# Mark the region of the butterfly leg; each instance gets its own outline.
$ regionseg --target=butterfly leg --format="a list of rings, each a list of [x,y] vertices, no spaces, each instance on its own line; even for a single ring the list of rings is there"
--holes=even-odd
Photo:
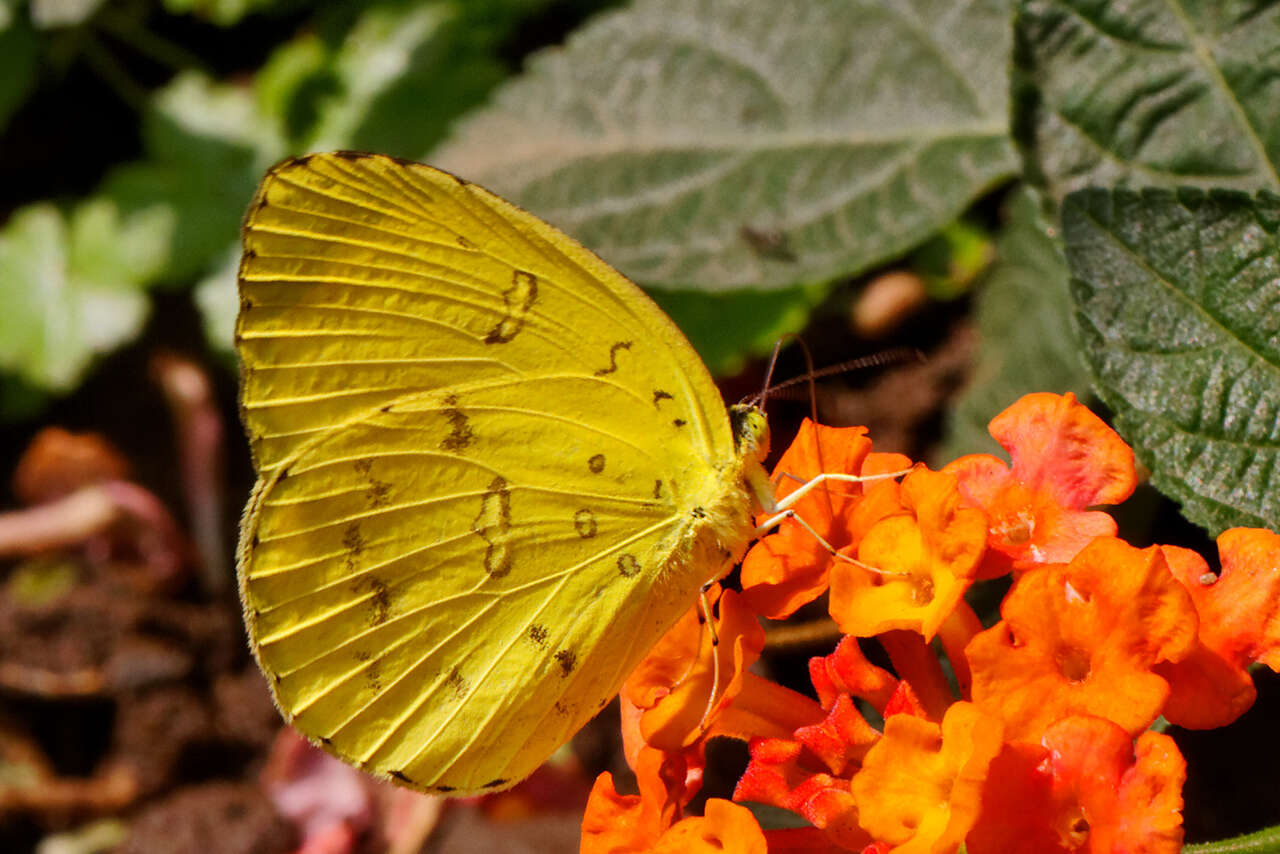
[[[719,639],[712,615],[711,608],[706,594],[710,587],[716,581],[708,581],[699,589],[699,600],[704,622],[710,633],[713,673],[713,681],[708,700],[699,724],[699,729],[703,731],[710,718],[718,693],[720,677],[719,654],[718,655]]]
[[[853,483],[871,482],[898,477],[909,473],[912,469],[906,469],[898,471],[864,476],[837,473],[825,473],[819,474],[805,482],[798,488],[782,499],[775,502],[774,507],[765,509],[771,512],[783,511],[794,505],[809,492],[818,486],[828,482]]]
[[[786,519],[792,519],[804,528],[829,554],[834,559],[844,561],[874,572],[880,572],[877,569],[841,553],[799,515],[793,509],[786,509],[769,518],[755,528],[753,535],[757,537],[771,530]]]

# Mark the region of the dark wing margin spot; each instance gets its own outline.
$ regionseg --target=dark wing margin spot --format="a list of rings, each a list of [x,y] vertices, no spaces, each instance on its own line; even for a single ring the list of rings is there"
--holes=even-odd
[[[413,781],[402,771],[398,770],[390,771],[389,775],[396,780],[404,784],[413,785]]]
[[[481,787],[487,789],[494,788],[498,788],[506,785],[509,781],[505,778],[496,778],[488,782]]]
[[[576,664],[576,653],[570,650],[560,650],[555,654],[554,658],[561,669],[561,675],[567,677],[572,671]]]

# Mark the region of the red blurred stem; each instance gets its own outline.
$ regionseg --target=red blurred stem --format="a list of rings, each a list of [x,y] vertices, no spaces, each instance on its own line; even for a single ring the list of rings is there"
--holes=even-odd
[[[216,595],[226,590],[230,577],[229,561],[225,546],[223,511],[225,491],[223,476],[223,430],[208,378],[196,364],[175,355],[161,354],[152,359],[152,375],[164,391],[176,428],[181,471],[193,538],[199,558],[201,584],[207,594]]]
[[[908,682],[931,720],[941,721],[946,710],[954,700],[938,659],[920,634],[905,630],[892,630],[879,635],[878,639],[888,654],[899,678]]]

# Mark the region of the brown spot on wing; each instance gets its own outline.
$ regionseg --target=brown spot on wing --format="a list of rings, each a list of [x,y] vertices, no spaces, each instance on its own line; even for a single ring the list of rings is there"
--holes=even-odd
[[[626,577],[633,577],[640,572],[640,565],[634,555],[627,553],[619,556],[617,560],[617,565],[621,574]]]
[[[361,531],[360,522],[356,520],[349,523],[344,532],[342,544],[347,551],[346,566],[349,571],[355,571],[358,556],[362,553],[366,545],[366,541]]]
[[[596,454],[588,459],[588,467],[591,472],[595,474],[600,474],[605,469],[606,459],[604,454]]]
[[[597,523],[593,513],[588,509],[583,508],[575,512],[574,519],[574,526],[577,533],[581,538],[586,539],[594,538],[597,535],[598,529]]]
[[[537,278],[530,272],[514,269],[511,285],[503,292],[504,314],[498,322],[489,332],[484,340],[486,344],[506,343],[512,340],[521,331],[537,297]]]
[[[375,627],[385,623],[389,616],[392,608],[392,596],[388,585],[380,578],[374,575],[369,575],[361,578],[355,582],[356,592],[361,595],[369,594],[367,600],[370,608],[369,621],[370,625]]]
[[[501,578],[510,571],[512,563],[510,536],[511,530],[510,491],[506,480],[501,477],[495,477],[482,497],[480,510],[472,525],[472,531],[486,542],[484,561],[484,571],[494,578]]]
[[[545,647],[549,633],[546,627],[540,624],[534,624],[529,627],[528,635],[531,641],[540,647]]]
[[[451,427],[451,433],[440,442],[440,449],[456,453],[468,447],[474,439],[474,431],[470,425],[467,415],[458,408],[458,396],[450,393],[444,400],[446,407],[444,414]]]
[[[455,698],[459,699],[464,696],[469,688],[467,681],[461,675],[458,667],[454,666],[443,683],[453,692]]]
[[[384,505],[388,503],[389,496],[391,489],[391,483],[370,478],[370,487],[366,492],[366,498],[371,508],[376,508]]]
[[[572,671],[576,664],[576,653],[570,650],[560,650],[555,654],[554,658],[561,669],[561,675],[567,677]]]
[[[633,341],[619,341],[611,345],[609,353],[609,366],[595,371],[593,376],[600,377],[614,373],[618,370],[617,355],[620,350],[629,350],[632,345]]]

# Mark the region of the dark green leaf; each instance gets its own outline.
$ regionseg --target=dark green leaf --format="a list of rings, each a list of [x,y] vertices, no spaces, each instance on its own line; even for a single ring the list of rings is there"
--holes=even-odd
[[[1119,4],[1106,0],[1022,0],[1018,22],[1017,136],[1026,145],[1029,177],[1045,185],[1056,202],[1072,190],[1091,185],[1234,187],[1249,190],[1280,187],[1280,3],[1275,0],[1137,0]]]
[[[0,131],[4,128],[12,114],[22,103],[31,91],[36,79],[39,48],[37,35],[29,23],[23,9],[4,0],[0,0]]]
[[[1069,194],[1063,208],[1065,245],[1085,351],[1100,396],[1116,413],[1116,426],[1151,472],[1153,485],[1183,503],[1186,516],[1214,533],[1238,524],[1280,528],[1280,241],[1280,196],[1267,192],[1252,196],[1232,191],[1090,190]]]

